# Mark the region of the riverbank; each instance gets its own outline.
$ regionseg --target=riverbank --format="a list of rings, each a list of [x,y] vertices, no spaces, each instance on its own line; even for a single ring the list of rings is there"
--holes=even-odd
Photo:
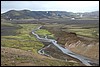
[[[55,41],[56,39],[58,43],[62,45],[60,46],[62,46],[69,49],[74,52],[81,55],[88,57],[94,60],[99,60],[99,41],[98,37],[100,36],[96,35],[99,31],[98,28],[99,30],[98,24],[76,24],[78,23],[74,24],[50,24],[46,25],[48,24],[43,25],[42,29],[46,29],[47,30],[53,34],[54,34],[55,38]],[[65,22],[67,23],[67,21]],[[92,36],[94,37],[91,37]]]
[[[90,62],[91,64],[91,61],[89,59],[89,58],[84,57],[74,53],[67,49],[65,49],[61,47],[56,43],[58,42],[52,39],[42,38],[41,38],[36,34],[33,32],[32,32],[37,38],[44,41],[45,39],[47,42],[51,42],[64,53],[68,55],[78,59],[79,60],[84,64],[87,66],[91,66]],[[43,26],[40,26],[37,30],[41,28]]]
[[[1,47],[2,45],[1,50],[1,66],[79,66],[79,64],[77,63],[71,62],[67,62],[53,58],[48,58],[50,57],[43,56],[37,53],[37,51],[43,47],[44,45],[39,41],[37,39],[32,33],[31,35],[31,31],[36,29],[39,28],[37,27],[41,25],[37,24],[13,24],[9,22],[7,24],[6,21],[2,23],[1,28],[1,34],[4,34],[2,35],[1,36]]]

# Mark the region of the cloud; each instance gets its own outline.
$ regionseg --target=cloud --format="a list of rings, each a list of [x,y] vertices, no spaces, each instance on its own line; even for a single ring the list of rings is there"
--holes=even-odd
[[[1,1],[1,11],[4,12],[10,10],[19,10],[28,9],[34,11],[38,10],[39,11],[51,11],[49,10],[56,11],[54,10],[58,11],[56,10],[60,11],[64,11],[79,12],[83,12],[92,11],[99,10],[99,1]]]

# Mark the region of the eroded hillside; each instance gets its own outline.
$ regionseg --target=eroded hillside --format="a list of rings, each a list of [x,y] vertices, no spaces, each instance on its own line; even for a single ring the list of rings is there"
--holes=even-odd
[[[56,39],[57,40],[59,44],[63,44],[60,46],[62,46],[69,49],[74,52],[78,54],[80,54],[93,59],[98,60],[99,60],[99,41],[98,37],[100,37],[96,35],[96,37],[93,33],[91,34],[92,31],[88,33],[85,33],[86,34],[90,34],[85,36],[84,34],[85,31],[82,31],[83,33],[82,35],[78,35],[76,31],[76,34],[75,32],[71,32],[70,33],[69,28],[64,28],[65,25],[58,25],[57,27],[57,24],[53,25],[49,26],[51,25],[46,25],[42,28],[47,29],[55,35]],[[90,30],[92,29],[87,29]],[[71,26],[70,24],[69,26]],[[95,34],[97,34],[96,32]]]

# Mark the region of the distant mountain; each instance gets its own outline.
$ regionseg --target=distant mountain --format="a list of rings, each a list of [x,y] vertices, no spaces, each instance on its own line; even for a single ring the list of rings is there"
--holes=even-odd
[[[97,18],[99,17],[99,11],[95,11],[93,12],[89,12],[83,13],[83,17],[89,17],[94,18],[92,17]]]
[[[78,18],[76,17],[80,18],[81,16],[81,14],[84,16],[85,17],[89,17],[93,16],[94,17],[99,17],[99,11],[97,11],[89,13],[85,13],[82,14],[82,13],[78,14],[77,13],[62,11],[37,11],[23,10],[18,11],[16,10],[11,10],[7,12],[6,12],[2,14],[1,13],[1,18],[4,19],[8,20],[21,19],[53,19],[66,18]]]

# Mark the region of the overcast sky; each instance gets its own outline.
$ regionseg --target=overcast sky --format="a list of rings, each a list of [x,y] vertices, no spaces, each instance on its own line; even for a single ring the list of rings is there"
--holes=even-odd
[[[79,12],[88,12],[95,11],[99,10],[99,1],[1,1],[1,13],[11,10],[21,10],[25,9],[33,11],[61,11],[74,12],[74,13]]]

